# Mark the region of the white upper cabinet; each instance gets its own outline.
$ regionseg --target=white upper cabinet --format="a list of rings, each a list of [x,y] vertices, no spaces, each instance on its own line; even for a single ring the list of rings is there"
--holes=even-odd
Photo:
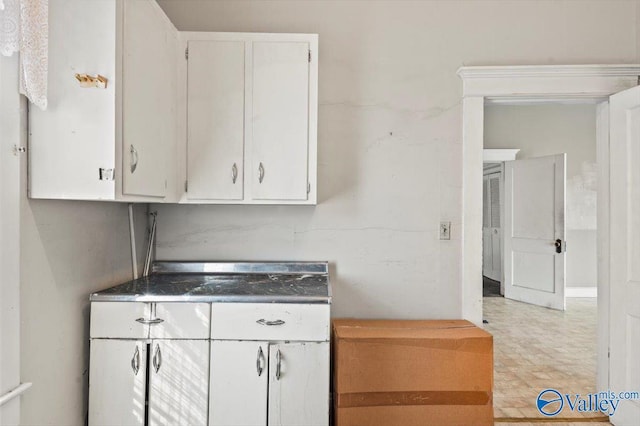
[[[300,34],[218,33],[182,33],[183,43],[187,54],[183,71],[187,101],[184,113],[186,120],[186,147],[185,194],[180,201],[193,203],[270,204],[316,204],[317,146],[317,75],[318,35]]]
[[[187,138],[187,180],[189,184],[187,195],[188,200],[243,200],[244,140],[245,76],[245,43],[241,41],[191,41],[187,44],[189,50],[187,108],[188,133]]]
[[[175,157],[176,153],[178,33],[155,0],[126,1],[122,0],[58,0],[49,4],[49,105],[46,112],[32,106],[29,113],[29,193],[32,198],[131,201],[175,201],[176,188]],[[106,79],[106,87],[83,87],[79,79],[84,75],[94,78],[100,75]]]

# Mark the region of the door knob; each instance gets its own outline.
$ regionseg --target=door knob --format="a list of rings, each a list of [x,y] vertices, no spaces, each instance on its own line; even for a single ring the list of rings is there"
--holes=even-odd
[[[561,252],[562,254],[562,240],[560,239],[556,239],[554,245],[555,245],[556,253],[560,254]]]

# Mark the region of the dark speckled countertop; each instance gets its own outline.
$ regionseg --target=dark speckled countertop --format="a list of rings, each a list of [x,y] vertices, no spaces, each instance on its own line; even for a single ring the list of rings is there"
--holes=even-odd
[[[131,281],[91,294],[90,301],[182,302],[218,302],[283,303],[331,303],[331,292],[327,264],[307,262],[274,263],[255,263],[241,262],[237,263],[195,262],[159,262],[154,265],[152,275]]]

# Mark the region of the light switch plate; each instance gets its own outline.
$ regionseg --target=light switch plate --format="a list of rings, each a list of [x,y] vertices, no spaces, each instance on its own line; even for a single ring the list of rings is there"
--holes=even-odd
[[[451,222],[441,222],[440,225],[440,230],[439,234],[440,236],[440,240],[450,240],[451,224]]]

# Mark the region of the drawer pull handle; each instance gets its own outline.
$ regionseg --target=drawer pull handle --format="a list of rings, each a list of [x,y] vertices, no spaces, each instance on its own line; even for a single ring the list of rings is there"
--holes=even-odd
[[[264,319],[260,319],[256,321],[258,324],[268,326],[277,326],[285,324],[285,321],[279,319],[277,320],[272,321],[268,321]]]
[[[275,371],[276,379],[279,380],[280,380],[281,376],[281,366],[282,356],[280,350],[278,349],[276,353],[276,373]]]
[[[131,362],[131,366],[135,376],[136,375],[137,375],[139,371],[140,361],[140,354],[139,349],[137,344],[136,348],[133,356]]]
[[[262,376],[261,375],[264,369],[264,365],[265,359],[261,346],[260,345],[258,352],[256,363],[256,365],[258,376]]]
[[[165,321],[164,320],[159,318],[152,319],[139,318],[135,320],[137,321],[136,322],[147,325],[156,325],[161,323]]]

